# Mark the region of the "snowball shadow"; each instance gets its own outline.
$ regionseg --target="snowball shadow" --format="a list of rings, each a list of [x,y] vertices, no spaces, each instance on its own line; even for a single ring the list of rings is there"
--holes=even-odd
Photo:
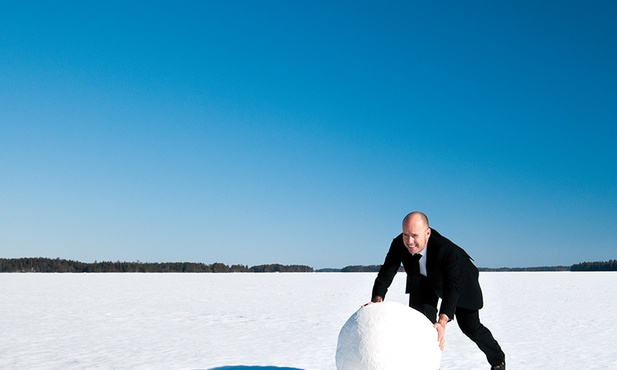
[[[239,366],[227,366],[212,368],[208,370],[302,370],[304,369],[287,367],[267,366],[245,366],[241,365]]]

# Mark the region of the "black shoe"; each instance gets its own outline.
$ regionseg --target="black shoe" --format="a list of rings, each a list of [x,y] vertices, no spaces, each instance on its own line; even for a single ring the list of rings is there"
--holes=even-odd
[[[492,370],[504,370],[506,369],[505,362],[500,363],[502,364],[492,366],[491,369]]]

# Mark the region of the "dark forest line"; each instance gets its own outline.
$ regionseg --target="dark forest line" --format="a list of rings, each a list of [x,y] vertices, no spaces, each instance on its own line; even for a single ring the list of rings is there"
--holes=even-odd
[[[188,262],[169,262],[159,263],[107,261],[88,263],[58,258],[54,259],[46,258],[27,258],[5,259],[0,258],[0,272],[45,272],[68,273],[165,273],[173,272],[204,273],[251,272],[314,272],[313,267],[301,265],[289,265],[273,264],[252,266],[240,265],[233,265],[229,266],[223,263],[215,263],[211,264]]]
[[[56,258],[55,259],[39,257],[40,258],[14,258],[10,259],[0,258],[0,272],[43,272],[66,273],[179,273],[183,272],[194,273],[223,273],[298,272],[378,272],[381,265],[351,265],[340,269],[334,268],[315,269],[306,265],[294,265],[268,264],[252,266],[242,265],[228,265],[218,262],[210,264],[189,262],[167,262],[159,263],[107,261],[90,263]],[[577,263],[571,266],[550,266],[511,268],[507,267],[495,268],[479,268],[480,271],[514,272],[523,271],[617,271],[617,259],[608,261],[588,262]],[[400,271],[404,271],[401,266]]]

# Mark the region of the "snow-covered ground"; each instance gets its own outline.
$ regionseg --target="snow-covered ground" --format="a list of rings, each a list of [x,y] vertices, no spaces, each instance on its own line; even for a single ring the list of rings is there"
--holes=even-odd
[[[0,274],[0,369],[334,369],[337,338],[342,325],[369,297],[375,273],[356,273],[254,274]],[[617,332],[615,318],[617,273],[527,272],[484,272],[480,277],[485,297],[485,305],[480,317],[503,347],[510,370],[553,369],[617,369]],[[442,369],[488,369],[485,357],[462,333],[453,321],[447,328],[446,349],[442,356]],[[404,274],[398,274],[386,299],[407,303],[404,293]]]

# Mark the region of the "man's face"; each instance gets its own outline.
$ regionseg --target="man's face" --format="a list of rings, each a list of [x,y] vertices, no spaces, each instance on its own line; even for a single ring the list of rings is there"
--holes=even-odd
[[[414,254],[418,253],[422,251],[426,248],[430,235],[430,228],[423,222],[412,217],[411,219],[403,223],[403,238],[404,244],[410,253]]]

